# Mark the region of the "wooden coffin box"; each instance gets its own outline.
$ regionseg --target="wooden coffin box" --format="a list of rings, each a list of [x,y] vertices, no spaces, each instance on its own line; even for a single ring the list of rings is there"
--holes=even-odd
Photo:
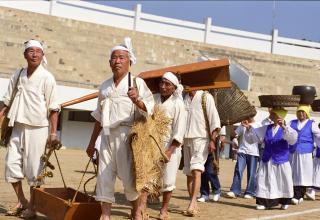
[[[160,79],[164,73],[169,71],[175,73],[179,74],[181,78],[181,84],[188,87],[184,91],[197,90],[207,90],[217,88],[224,88],[231,87],[231,84],[229,72],[229,59],[220,59],[222,60],[206,61],[200,62],[170,67],[166,68],[149,71],[143,72],[138,75],[140,77],[145,80],[146,83],[152,92],[155,93],[159,91],[158,87]]]
[[[34,192],[35,196],[35,203],[36,211],[41,213],[53,220],[97,220],[101,217],[101,212],[100,203],[94,200],[94,198],[86,195],[80,192],[78,192],[77,196],[74,203],[71,202],[77,190],[70,188],[36,188]]]

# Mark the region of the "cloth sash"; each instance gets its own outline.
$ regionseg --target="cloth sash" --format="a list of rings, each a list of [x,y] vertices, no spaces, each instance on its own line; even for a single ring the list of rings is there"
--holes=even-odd
[[[103,127],[103,131],[105,135],[110,135],[110,129],[121,125],[130,126],[133,124],[133,119],[135,119],[130,116],[134,115],[135,108],[134,105],[130,99],[127,95],[128,94],[119,94],[114,90],[112,88],[108,89],[105,95],[106,98],[101,102],[102,111],[101,126]],[[110,112],[113,112],[113,114],[117,114],[116,110],[117,111],[121,110],[124,114],[128,113],[128,116],[124,117],[120,118],[114,117],[116,118],[111,118]],[[119,109],[119,104],[123,108]],[[120,116],[121,117],[121,114],[119,114]]]

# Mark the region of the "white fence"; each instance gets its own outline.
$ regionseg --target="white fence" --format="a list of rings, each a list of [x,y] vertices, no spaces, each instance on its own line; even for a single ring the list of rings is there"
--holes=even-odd
[[[72,19],[101,24],[126,29],[153,34],[158,35],[206,43],[242,49],[291,56],[311,59],[320,60],[320,43],[287,38],[278,36],[278,30],[274,29],[272,35],[268,35],[215,26],[212,25],[212,20],[210,17],[205,20],[205,23],[198,23],[175,19],[148,14],[142,12],[142,8],[139,3],[133,11],[127,10],[96,4],[89,2],[70,0],[56,0],[46,1],[42,0],[22,1],[12,1],[4,0],[0,2],[0,6],[8,7]]]

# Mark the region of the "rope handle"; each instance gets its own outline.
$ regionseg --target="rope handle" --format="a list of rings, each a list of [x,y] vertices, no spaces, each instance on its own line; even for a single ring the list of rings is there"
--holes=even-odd
[[[64,185],[64,188],[67,189],[67,188],[64,178],[60,164],[56,153],[56,151],[54,148],[53,153],[54,151],[54,155],[56,159],[60,174]]]
[[[162,155],[163,158],[165,163],[168,163],[169,161],[169,159],[163,150],[159,145],[159,144],[156,140],[152,135],[149,135],[154,141],[155,142],[157,147],[158,147],[158,151],[159,150],[161,155]]]
[[[96,155],[96,161],[92,160],[93,167],[94,171],[94,175],[85,181],[84,185],[83,186],[84,192],[86,195],[90,195],[89,194],[86,189],[86,185],[92,180],[97,177],[97,173],[99,168],[99,153],[97,149],[95,149]],[[93,192],[95,195],[96,191],[96,184]]]
[[[89,165],[92,160],[92,158],[90,157],[85,169],[85,170],[80,181],[79,185],[73,198],[71,202],[71,205],[74,203],[78,193],[81,185],[83,181],[84,177],[87,172]]]
[[[207,112],[206,103],[207,99],[206,94],[208,94],[208,92],[207,91],[203,91],[201,99],[202,98],[201,102],[204,116],[206,124],[206,129],[208,133],[209,137],[210,139],[211,137],[211,135],[209,122]],[[217,156],[214,152],[212,153],[213,159],[213,163],[215,172],[218,176],[219,170],[219,165],[218,154],[219,150],[218,148],[218,144],[215,143],[216,147]]]

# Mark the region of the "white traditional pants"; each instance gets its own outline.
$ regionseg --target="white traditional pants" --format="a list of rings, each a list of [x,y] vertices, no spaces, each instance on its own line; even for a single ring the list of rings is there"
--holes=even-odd
[[[5,161],[5,180],[10,183],[21,181],[25,176],[30,186],[36,186],[43,184],[36,180],[38,176],[41,172],[41,159],[40,159],[44,152],[47,139],[48,135],[48,127],[41,127],[31,126],[19,123],[15,123],[11,137],[8,145],[6,158]]]
[[[205,168],[204,169],[204,165],[207,159],[208,155],[208,149],[209,139],[207,138],[186,138],[184,141],[183,154],[184,152],[184,167],[183,171],[185,175],[192,176],[191,171],[194,170],[199,170],[203,172]]]
[[[168,163],[165,164],[163,176],[163,183],[162,192],[166,192],[173,191],[176,187],[175,182],[176,184],[176,177],[180,162],[181,158],[181,147],[177,147],[173,153],[172,152],[171,157]]]
[[[134,186],[133,160],[132,156],[132,152],[130,148],[129,144],[127,140],[127,136],[130,130],[130,127],[124,126],[120,126],[116,128],[110,129],[110,135],[106,135],[102,134],[101,139],[101,143],[99,161],[99,167],[97,179],[96,200],[101,202],[114,203],[115,201],[114,192],[115,182],[117,176],[122,181],[126,197],[129,201],[133,201],[137,199],[139,195]]]

